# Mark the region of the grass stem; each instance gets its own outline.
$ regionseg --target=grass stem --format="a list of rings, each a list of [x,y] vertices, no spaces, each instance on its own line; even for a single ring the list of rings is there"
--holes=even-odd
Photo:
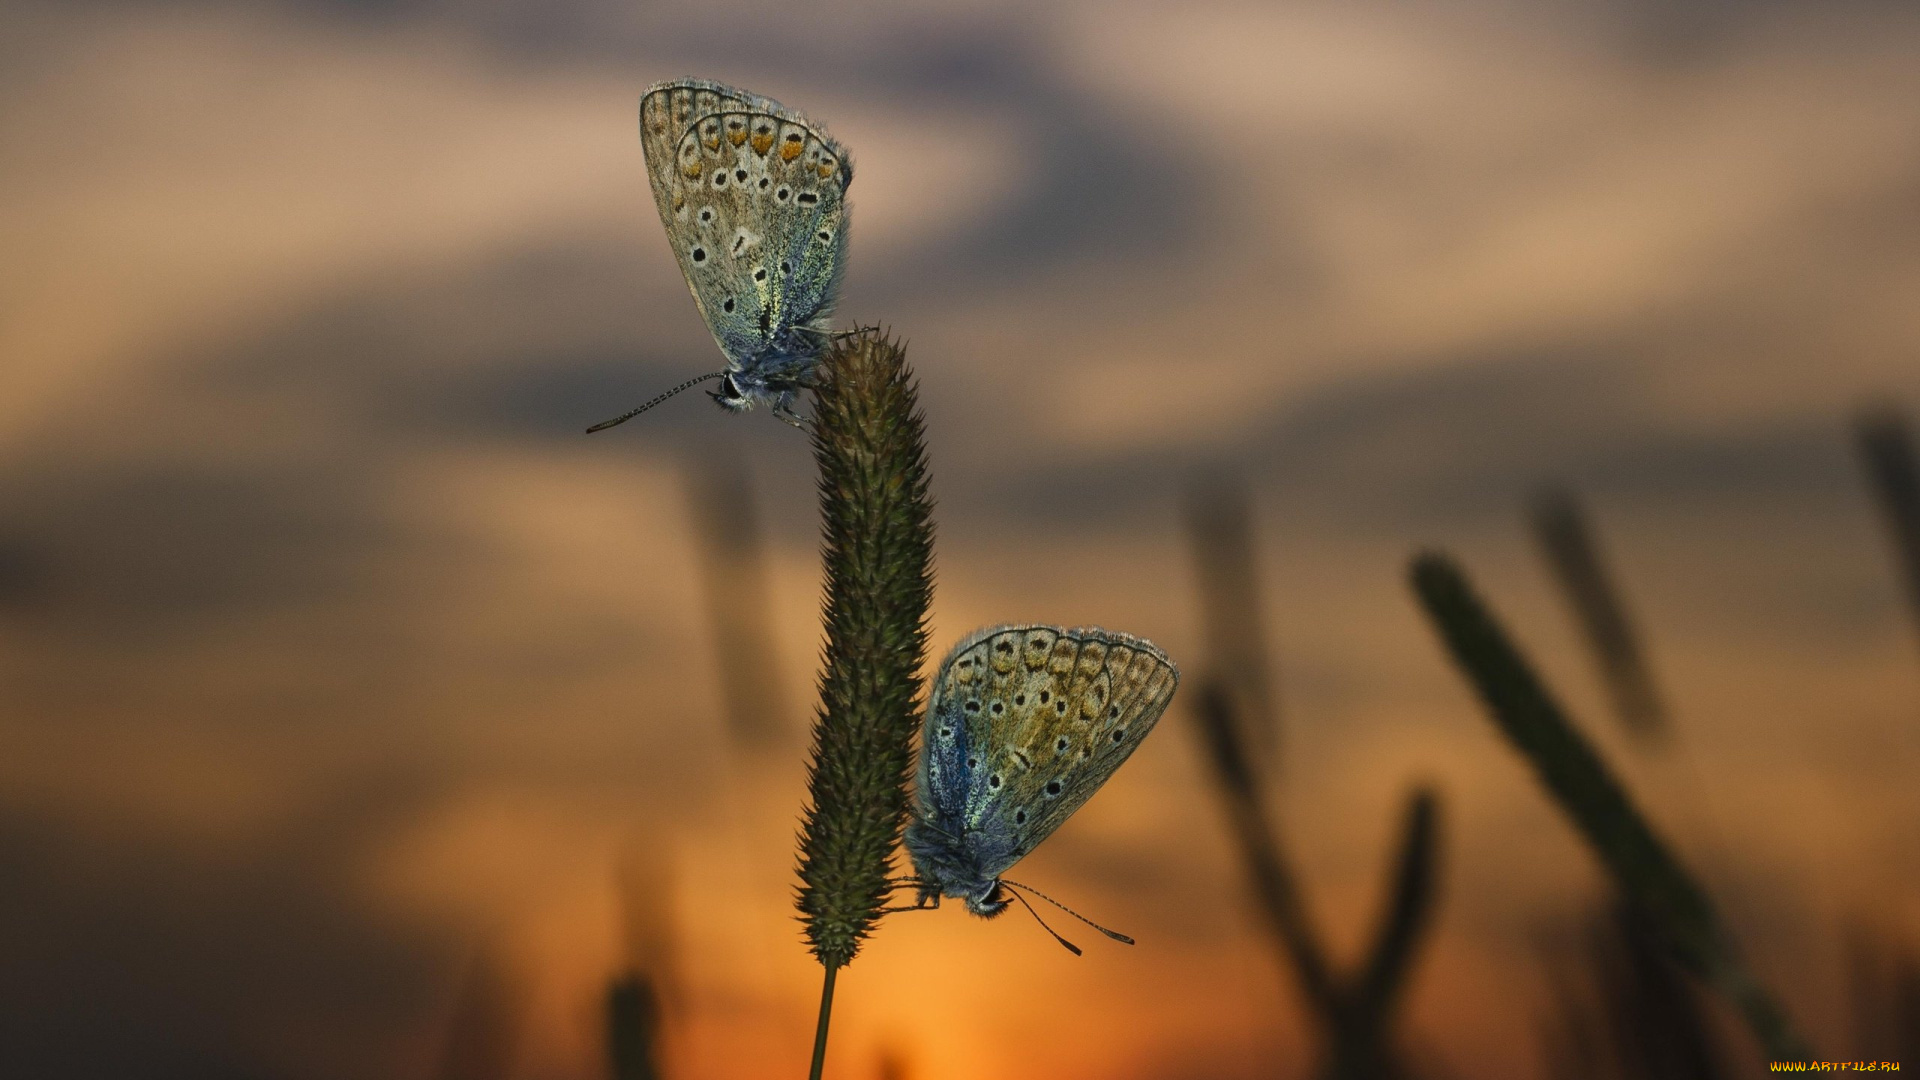
[[[838,967],[826,965],[825,969],[813,1051],[810,1065],[809,1080],[821,1080],[823,1071],[833,998]]]
[[[1412,561],[1412,586],[1459,668],[1468,676],[1499,729],[1533,767],[1541,783],[1584,836],[1624,896],[1646,914],[1677,960],[1738,1010],[1767,1054],[1775,1060],[1811,1060],[1814,1056],[1774,998],[1753,978],[1705,891],[1657,835],[1591,745],[1573,724],[1450,557],[1427,552]]]

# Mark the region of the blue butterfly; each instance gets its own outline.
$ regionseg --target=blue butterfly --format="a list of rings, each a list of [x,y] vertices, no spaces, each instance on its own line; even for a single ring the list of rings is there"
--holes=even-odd
[[[853,173],[848,152],[813,122],[772,100],[714,82],[688,79],[656,84],[641,98],[640,131],[648,177],[669,240],[695,302],[727,361],[725,369],[690,380],[624,415],[588,429],[590,433],[622,423],[697,383],[718,378],[721,387],[709,395],[723,408],[737,413],[763,403],[788,424],[803,425],[791,408],[824,347],[845,264],[848,233],[846,193]]]
[[[1009,885],[1056,901],[1001,876],[1082,806],[1135,750],[1165,711],[1178,685],[1178,669],[1164,652],[1146,640],[1099,629],[1028,625],[985,628],[962,639],[943,661],[934,680],[923,725],[915,810],[904,836],[919,893],[914,907],[937,906],[942,896],[962,898],[969,911],[984,917],[998,916],[1018,894],[1005,891]],[[1094,925],[1117,940],[1131,940]]]

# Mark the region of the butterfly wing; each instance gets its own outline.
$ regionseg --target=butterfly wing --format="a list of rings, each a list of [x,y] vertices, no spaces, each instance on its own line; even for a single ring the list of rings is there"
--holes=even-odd
[[[663,221],[671,220],[672,179],[680,139],[696,120],[717,112],[752,108],[775,112],[784,111],[778,103],[726,85],[704,80],[685,79],[659,83],[649,88],[640,101],[640,134],[649,181]]]
[[[936,674],[925,721],[919,779],[922,818],[965,844],[984,876],[996,877],[1032,850],[1093,795],[1138,746],[1164,712],[1178,684],[1178,670],[1164,652],[1143,639],[1093,628],[1067,629],[1045,626],[1006,626],[980,631],[959,642]]]
[[[846,189],[853,173],[847,152],[811,122],[773,101],[714,83],[686,80],[655,87],[642,99],[642,135],[649,176],[670,242],[700,312],[735,368],[793,361],[798,344],[792,330],[822,322],[831,312],[844,266],[847,235]]]

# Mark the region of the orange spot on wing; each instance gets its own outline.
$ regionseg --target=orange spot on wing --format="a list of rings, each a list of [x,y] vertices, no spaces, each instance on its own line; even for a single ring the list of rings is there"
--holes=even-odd
[[[784,161],[791,162],[800,156],[803,148],[803,142],[798,140],[789,140],[782,144],[781,156]]]
[[[702,173],[702,164],[697,160],[693,160],[683,164],[683,175],[689,178],[699,178]]]
[[[742,129],[738,129],[729,131],[728,136],[729,141],[732,145],[738,147],[747,140],[747,133]]]
[[[770,150],[774,141],[772,135],[771,134],[752,136],[752,146],[756,153],[764,155]]]
[[[823,179],[830,177],[834,171],[834,164],[830,161],[824,161],[818,165],[819,176]]]

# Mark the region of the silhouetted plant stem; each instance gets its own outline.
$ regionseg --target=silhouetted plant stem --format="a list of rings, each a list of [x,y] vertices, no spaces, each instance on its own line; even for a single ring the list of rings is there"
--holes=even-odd
[[[1551,488],[1538,494],[1530,506],[1533,531],[1542,553],[1564,593],[1596,663],[1620,722],[1633,735],[1654,742],[1669,734],[1666,711],[1651,674],[1644,651],[1613,580],[1608,573],[1586,517],[1572,492]]]
[[[1862,922],[1852,922],[1844,936],[1849,982],[1855,1054],[1862,1058],[1895,1061],[1920,1061],[1920,957],[1900,939]]]
[[[809,1080],[821,1080],[823,1071],[833,998],[838,967],[825,966],[824,976],[813,1051],[810,1065]]]
[[[1391,894],[1367,957],[1354,977],[1344,980],[1333,969],[1313,927],[1293,873],[1265,813],[1264,780],[1241,741],[1244,727],[1233,719],[1232,696],[1216,682],[1202,684],[1198,707],[1200,727],[1210,762],[1261,911],[1281,949],[1283,965],[1293,971],[1310,1012],[1318,1020],[1325,1044],[1324,1076],[1341,1080],[1363,1080],[1400,1075],[1392,1042],[1392,1022],[1417,945],[1431,919],[1437,875],[1437,796],[1421,788],[1410,801]]]
[[[611,1080],[662,1080],[658,1059],[660,1013],[658,996],[652,981],[642,973],[633,972],[614,981],[609,989],[607,1001],[607,1044]]]
[[[1245,863],[1259,907],[1295,976],[1309,1007],[1325,1017],[1337,1012],[1339,995],[1330,967],[1313,929],[1291,867],[1266,816],[1263,785],[1242,743],[1242,726],[1235,721],[1230,692],[1216,681],[1203,682],[1196,700],[1200,728],[1218,788],[1223,797],[1231,829]]]
[[[1706,894],[1658,838],[1588,743],[1576,730],[1449,557],[1429,552],[1412,561],[1412,585],[1456,662],[1472,682],[1501,731],[1531,763],[1544,786],[1587,839],[1625,897],[1642,909],[1684,966],[1728,999],[1740,1012],[1768,1054],[1776,1059],[1808,1060],[1813,1055],[1772,997],[1751,977]]]
[[[461,983],[434,1073],[435,1080],[505,1080],[512,1075],[524,993],[518,981],[489,954],[476,956]]]
[[[1393,1015],[1433,905],[1437,857],[1437,798],[1422,788],[1410,800],[1391,892],[1368,954],[1350,975],[1338,972],[1313,925],[1302,889],[1269,814],[1268,789],[1278,765],[1279,730],[1262,609],[1250,497],[1241,478],[1222,470],[1195,476],[1187,490],[1186,511],[1207,645],[1206,666],[1198,701],[1198,729],[1261,915],[1321,1034],[1323,1075],[1340,1080],[1375,1080],[1400,1074],[1392,1033]]]
[[[1237,475],[1223,470],[1195,475],[1186,492],[1186,516],[1196,572],[1206,651],[1206,677],[1219,683],[1234,695],[1234,714],[1264,771],[1277,772],[1281,735],[1262,598],[1251,502],[1245,481]]]
[[[1903,576],[1911,607],[1916,620],[1920,620],[1920,466],[1907,422],[1899,413],[1888,409],[1864,414],[1856,421],[1856,435],[1862,460],[1881,507]]]
[[[1438,884],[1439,799],[1431,788],[1417,787],[1407,801],[1388,902],[1354,991],[1356,1000],[1367,1003],[1364,1013],[1387,1017],[1403,992],[1411,957],[1433,916]]]
[[[721,675],[721,691],[731,734],[742,748],[763,751],[779,741],[789,722],[781,688],[780,669],[770,617],[764,540],[756,514],[749,471],[737,451],[729,447],[703,453],[688,467],[687,494],[698,537],[706,607],[710,614]]]
[[[1559,1017],[1545,1033],[1552,1066],[1547,1075],[1559,1080],[1717,1080],[1728,1076],[1719,1039],[1700,1004],[1701,987],[1677,966],[1665,939],[1642,908],[1616,895],[1586,914],[1567,946],[1548,956],[1545,974],[1556,993]]]
[[[826,970],[814,1057],[814,1076],[821,1069],[837,970],[850,962],[877,919],[888,890],[890,859],[908,814],[913,745],[920,721],[920,671],[926,652],[925,620],[931,597],[932,527],[922,420],[902,347],[878,333],[864,333],[839,340],[817,364],[812,429],[823,523],[825,649],[809,771],[809,794],[799,846],[797,903],[811,948]]]

